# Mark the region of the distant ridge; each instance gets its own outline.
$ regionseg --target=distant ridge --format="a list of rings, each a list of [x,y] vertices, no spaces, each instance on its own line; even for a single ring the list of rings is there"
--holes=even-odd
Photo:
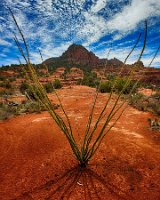
[[[68,49],[59,57],[53,57],[48,59],[43,62],[46,64],[52,64],[63,65],[86,65],[92,67],[93,67],[106,64],[108,65],[119,66],[123,64],[124,63],[116,58],[114,58],[109,60],[105,59],[101,59],[92,52],[87,50],[86,48],[81,45],[73,44],[68,47]]]

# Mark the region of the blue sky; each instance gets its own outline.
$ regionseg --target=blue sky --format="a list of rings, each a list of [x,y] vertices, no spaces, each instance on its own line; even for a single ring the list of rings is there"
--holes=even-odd
[[[142,58],[142,60],[147,67],[160,43],[160,0],[0,0],[0,65],[11,64],[17,63],[17,56],[21,57],[13,40],[13,32],[17,33],[16,28],[7,10],[7,6],[9,6],[15,14],[17,20],[26,38],[31,54],[31,59],[33,63],[40,63],[41,61],[38,51],[38,47],[41,51],[44,59],[61,55],[72,43],[82,44],[89,50],[94,52],[98,56],[102,58],[106,57],[112,43],[112,49],[109,58],[115,57],[123,61],[133,46],[140,32],[142,32],[141,41],[128,61],[129,64],[135,62],[142,47],[144,32],[144,20],[148,20],[149,29],[148,34],[147,47]],[[152,66],[156,67],[160,67],[160,51]]]

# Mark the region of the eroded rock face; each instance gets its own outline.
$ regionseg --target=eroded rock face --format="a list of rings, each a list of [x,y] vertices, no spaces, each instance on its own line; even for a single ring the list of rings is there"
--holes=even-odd
[[[105,59],[101,59],[92,52],[87,50],[86,48],[81,45],[73,44],[59,57],[54,58],[50,58],[45,61],[43,61],[47,64],[49,64],[54,63],[59,64],[62,66],[67,64],[74,65],[74,64],[90,66],[91,67],[102,66],[106,65],[119,66],[124,63],[115,58],[111,59],[112,60]]]
[[[67,51],[64,52],[61,57],[62,59],[66,59],[70,62],[75,64],[92,65],[97,65],[100,61],[100,59],[92,52],[90,52],[85,48],[81,45],[72,44],[67,50]]]
[[[116,66],[117,66],[117,67],[122,65],[124,63],[116,58],[114,58],[109,60],[108,60],[107,64],[109,65]]]
[[[144,67],[144,65],[142,61],[137,61],[139,62],[135,62],[134,65],[137,65],[135,66],[142,68],[140,67]]]

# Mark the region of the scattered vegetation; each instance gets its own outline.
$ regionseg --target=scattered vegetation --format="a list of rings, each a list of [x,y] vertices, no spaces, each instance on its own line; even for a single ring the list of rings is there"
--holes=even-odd
[[[58,89],[62,88],[62,85],[59,79],[55,79],[53,83],[53,87],[56,89]]]
[[[36,88],[35,87],[32,83],[32,85],[27,83],[27,81],[23,81],[20,86],[20,91],[22,94],[26,94],[26,93],[31,97],[35,96],[34,95],[33,92],[33,87],[35,92]],[[48,82],[43,85],[47,93],[49,93],[53,92],[55,87],[57,88],[55,89],[57,89],[62,87],[60,82],[59,80],[55,80],[55,81],[54,83]],[[38,91],[36,92],[37,94],[38,96]]]
[[[19,103],[13,102],[11,101],[7,103],[5,102],[6,103],[1,102],[0,105],[0,120],[4,120],[12,117],[16,115],[26,114],[31,113],[42,113],[40,112],[45,111],[47,110],[44,105],[43,105],[38,102],[30,100],[28,100],[21,103]],[[56,104],[52,104],[53,109],[57,109],[59,106]]]
[[[112,85],[111,81],[104,81],[106,82],[101,82],[99,87],[99,91],[102,93],[110,93],[112,89]]]
[[[58,95],[54,89],[53,91],[59,101],[59,103],[65,117],[65,121],[53,108],[52,103],[47,95],[47,90],[50,91],[52,83],[46,86],[41,84],[38,78],[37,72],[33,66],[30,61],[30,55],[26,41],[24,36],[11,10],[10,11],[14,21],[23,41],[22,47],[17,37],[14,38],[18,48],[22,56],[26,62],[26,66],[23,66],[29,74],[30,79],[33,84],[30,84],[29,87],[24,82],[21,88],[21,92],[25,92],[36,101],[29,104],[29,108],[25,107],[31,112],[34,111],[29,109],[35,107],[35,110],[39,110],[40,107],[47,110],[55,122],[59,127],[63,133],[66,137],[75,156],[79,163],[82,168],[86,167],[88,163],[96,153],[104,138],[119,119],[127,107],[128,105],[128,98],[130,103],[135,105],[139,103],[144,97],[138,94],[131,95],[136,92],[138,85],[138,81],[132,81],[129,76],[126,78],[118,78],[112,75],[108,77],[108,81],[103,82],[98,78],[96,73],[89,71],[84,71],[84,76],[82,80],[81,79],[81,84],[97,88],[94,98],[93,102],[88,119],[83,137],[81,141],[76,141],[72,128],[72,125],[68,116]],[[100,111],[98,116],[94,125],[92,127],[91,125],[93,121],[93,116],[99,92],[109,92],[108,98],[106,100],[101,111]],[[145,30],[144,43],[141,52],[137,61],[139,63],[143,54],[146,45],[147,35],[147,22],[145,22]],[[112,105],[109,112],[106,113],[106,110],[112,98],[113,92],[117,92],[117,96]],[[62,87],[60,80],[56,79],[53,83],[54,88],[57,89]],[[97,135],[96,133],[97,127],[99,127],[99,124],[105,115],[105,120]],[[57,62],[55,65],[48,65],[49,72],[52,72],[56,67]],[[129,57],[138,43],[137,41],[136,44],[128,55],[124,62],[126,62]],[[131,70],[132,73],[138,66],[135,65]],[[121,98],[124,93],[125,96],[122,100]],[[64,62],[61,66],[65,66]],[[121,75],[121,70],[118,74]],[[156,110],[158,108],[153,108]],[[65,74],[69,72],[65,72]]]
[[[149,118],[148,120],[151,130],[160,130],[160,122],[157,118],[153,119],[153,120]]]
[[[83,168],[87,166],[88,162],[94,155],[99,148],[103,139],[115,124],[121,116],[125,110],[127,106],[127,100],[125,97],[123,101],[119,101],[121,96],[131,83],[130,77],[125,82],[119,83],[117,87],[118,93],[117,97],[114,102],[109,113],[105,117],[105,121],[101,129],[97,135],[95,135],[95,131],[96,131],[99,124],[105,113],[107,107],[112,97],[113,91],[111,91],[109,97],[106,101],[103,108],[100,112],[98,117],[96,120],[95,125],[91,128],[91,122],[92,124],[94,110],[96,103],[98,95],[99,90],[96,91],[94,98],[93,104],[89,115],[85,133],[81,142],[76,141],[75,137],[73,133],[72,126],[69,118],[66,112],[56,91],[54,91],[59,101],[62,110],[66,119],[66,123],[64,120],[53,108],[51,101],[48,97],[45,89],[39,80],[36,72],[33,66],[30,61],[30,56],[27,44],[24,36],[11,10],[10,9],[11,14],[19,32],[23,41],[26,54],[25,54],[23,49],[17,37],[14,38],[18,48],[22,56],[26,62],[26,71],[29,71],[31,80],[35,84],[32,86],[31,84],[33,94],[37,102],[43,105],[48,111],[53,119],[59,127],[66,137],[75,156],[79,162],[80,166]],[[97,84],[97,75],[94,73],[85,73],[83,80],[82,79],[83,84],[90,86],[94,86],[99,85],[99,81]],[[147,36],[147,21],[145,24],[146,28],[143,47],[137,62],[139,62],[145,49]],[[132,89],[127,90],[129,97],[136,86],[137,82],[134,84],[132,84]],[[53,86],[59,88],[61,84],[59,81],[55,81]],[[127,60],[131,53],[127,57],[125,61]],[[136,47],[134,46],[133,50]],[[123,85],[123,87],[120,86]],[[38,96],[37,94],[38,91]]]
[[[130,104],[139,110],[144,111],[148,111],[157,115],[158,116],[160,116],[160,94],[158,93],[157,93],[153,95],[148,97],[143,95],[144,94],[138,93],[136,93],[132,95],[129,100]]]
[[[0,81],[4,81],[6,78],[6,77],[1,75],[0,77]]]
[[[7,89],[11,89],[12,87],[12,86],[9,80],[4,80],[4,81],[0,83],[0,87],[3,87]]]
[[[23,81],[20,86],[20,92],[23,94],[25,94],[25,92],[29,87],[29,83],[28,85],[27,81]]]
[[[84,71],[84,76],[82,80],[78,80],[80,81],[77,83],[91,87],[97,87],[99,85],[100,81],[100,79],[98,78],[96,73],[91,71],[86,71],[88,72]]]
[[[114,79],[111,79],[107,81],[103,82],[101,82],[99,88],[100,92],[105,93],[109,93],[113,90],[117,93],[121,92],[121,90],[123,94],[129,94],[132,90],[132,93],[135,93],[137,90],[139,86],[139,84],[136,84],[136,88],[135,85],[136,81],[132,81],[132,79],[129,83],[128,80],[125,78],[118,78]],[[126,85],[126,86],[124,89],[124,85]]]
[[[53,83],[49,82],[45,84],[44,83],[44,87],[47,93],[50,93],[54,91]]]

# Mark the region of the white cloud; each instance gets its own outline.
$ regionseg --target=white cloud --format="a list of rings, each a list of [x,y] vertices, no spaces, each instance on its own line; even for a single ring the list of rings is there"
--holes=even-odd
[[[96,13],[98,12],[106,6],[107,2],[107,0],[97,0],[97,2],[91,6],[91,7],[90,11]]]
[[[0,56],[3,57],[7,57],[7,55],[3,53],[1,53]]]
[[[128,47],[114,47],[111,50],[110,54],[109,59],[116,57],[118,59],[122,61],[124,61],[127,56],[131,50],[132,46]],[[144,64],[147,67],[151,61],[156,51],[155,49],[145,49],[144,53],[141,60]],[[127,61],[127,64],[132,64],[136,62],[139,57],[141,50],[141,48],[136,48],[131,55]],[[101,58],[106,58],[107,54],[108,54],[109,48],[107,48],[100,51],[95,54],[97,55]],[[153,67],[159,67],[160,65],[160,51],[159,53],[152,64]]]
[[[8,47],[12,45],[7,41],[2,39],[0,39],[0,45],[4,46],[8,46]]]
[[[40,48],[43,58],[43,60],[48,59],[46,58],[56,57],[60,56],[63,52],[67,50],[67,48],[73,43],[69,42],[65,42],[67,43],[64,43],[60,45],[57,47],[49,45],[45,46],[45,48]],[[37,51],[31,52],[31,59],[33,63],[41,63],[41,58],[39,53],[38,52],[38,48]]]
[[[36,0],[36,8],[40,11],[44,12],[44,13],[48,14],[52,12],[52,0]]]
[[[130,4],[126,5],[114,14],[112,13],[111,9],[107,8],[108,5],[111,1],[116,8],[116,4],[121,5],[120,3],[124,0],[94,0],[89,10],[86,10],[85,7],[87,0],[70,1],[72,2],[64,0],[34,0],[36,1],[28,0],[7,0],[3,2],[12,8],[16,16],[17,21],[22,29],[32,52],[32,58],[37,64],[39,61],[39,55],[34,48],[40,46],[44,59],[55,56],[59,56],[64,51],[65,51],[72,42],[82,42],[84,46],[88,47],[94,43],[99,41],[102,37],[112,33],[113,41],[119,40],[138,27],[139,23],[148,18],[155,16],[160,16],[160,0],[130,0]],[[15,26],[12,19],[8,17],[0,16],[0,20],[4,23],[0,27],[0,34],[4,36],[0,41],[0,45],[11,45],[7,40],[12,37],[11,31],[15,30]],[[123,61],[129,49],[122,50],[123,43],[116,46],[117,49],[114,48],[109,57],[117,57]],[[108,47],[111,42],[110,40],[98,44],[98,47],[93,48],[97,54],[104,57],[108,51],[98,51],[99,47],[104,46]],[[106,15],[100,15],[100,11],[104,8],[103,12],[107,15],[109,11],[110,18],[106,19],[103,17]],[[34,14],[34,17],[28,19],[28,15]]]
[[[104,18],[100,16],[94,15],[95,14],[85,12],[84,15],[86,21],[85,21],[84,25],[80,31],[78,32],[78,36],[79,35],[83,38],[85,38],[85,43],[84,41],[83,45],[88,46],[93,43],[99,40],[102,36],[106,34],[106,22]]]
[[[108,29],[111,31],[127,32],[132,30],[135,29],[138,24],[149,17],[156,16],[160,16],[160,1],[158,0],[132,0],[130,4],[124,7],[125,8],[121,11],[123,12],[118,13],[114,16],[112,18],[107,24]]]
[[[104,19],[104,17],[97,14],[98,11],[107,6],[107,0],[99,0],[94,4],[92,5],[90,10],[87,12],[83,12],[83,16],[85,17],[85,21],[83,27],[82,25],[82,29],[78,32],[78,37],[79,35],[83,38],[85,38],[85,42],[83,44],[88,47],[91,43],[98,42],[100,38],[101,38],[107,34],[110,34],[116,32],[113,36],[113,41],[118,40],[122,38],[132,31],[132,30],[136,29],[139,24],[139,23],[148,18],[155,16],[160,16],[160,1],[154,0],[132,0],[131,3],[125,6],[124,7],[121,12],[119,12],[115,15],[114,15],[109,19]]]

